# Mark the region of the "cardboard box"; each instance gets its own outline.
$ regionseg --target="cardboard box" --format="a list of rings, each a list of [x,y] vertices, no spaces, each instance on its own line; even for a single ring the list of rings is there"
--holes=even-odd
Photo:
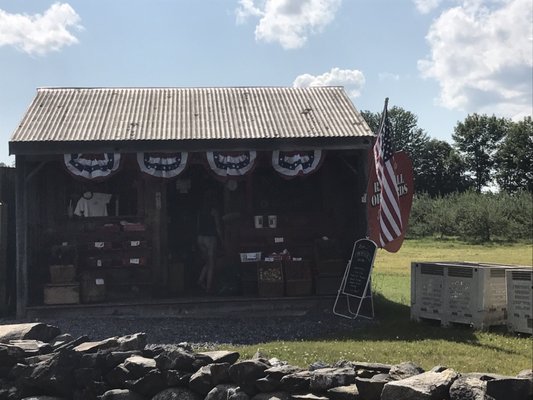
[[[74,282],[76,278],[76,268],[72,265],[50,265],[49,267],[50,277],[50,281],[52,284],[69,283]]]

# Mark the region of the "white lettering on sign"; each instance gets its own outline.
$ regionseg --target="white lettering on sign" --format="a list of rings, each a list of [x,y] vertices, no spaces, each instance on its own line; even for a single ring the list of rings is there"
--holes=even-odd
[[[95,280],[95,284],[98,285],[104,285],[105,283],[104,279],[99,278]]]
[[[282,237],[275,237],[274,240],[275,243],[282,243],[284,242],[284,238]]]
[[[98,267],[102,267],[102,260],[100,259],[98,259],[96,263]]]
[[[95,248],[104,248],[105,243],[103,242],[95,242],[94,245]]]
[[[131,241],[130,244],[131,247],[136,247],[140,246],[140,241]]]
[[[130,258],[130,264],[140,264],[140,259],[138,258]]]

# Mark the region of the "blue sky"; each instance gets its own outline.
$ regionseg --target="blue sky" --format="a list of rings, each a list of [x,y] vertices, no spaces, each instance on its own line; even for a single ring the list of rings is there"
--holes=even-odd
[[[450,141],[454,126],[471,112],[486,113],[517,119],[532,113],[533,23],[531,0],[71,0],[56,2],[45,0],[0,0],[0,162],[12,163],[14,157],[9,157],[7,142],[39,87],[164,86],[276,86],[343,85],[359,110],[381,111],[385,97],[390,97],[390,106],[400,106],[416,114],[421,127],[432,137]]]

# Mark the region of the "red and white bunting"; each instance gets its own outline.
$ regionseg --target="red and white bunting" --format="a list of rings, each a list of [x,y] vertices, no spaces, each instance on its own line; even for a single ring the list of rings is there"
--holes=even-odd
[[[217,176],[222,178],[233,177],[240,177],[245,175],[253,170],[257,155],[256,151],[250,150],[251,151],[229,152],[224,152],[220,151],[208,152],[206,154],[207,161],[210,168]]]
[[[119,153],[101,153],[97,154],[81,153],[72,153],[70,154],[64,154],[64,160],[66,168],[72,175],[90,180],[99,180],[107,178],[114,174],[119,169],[121,157]]]
[[[159,153],[145,152],[139,152],[137,155],[138,164],[142,172],[154,177],[161,178],[172,178],[178,176],[186,167],[188,159],[188,152]]]
[[[289,178],[293,178],[299,176],[306,176],[316,171],[319,167],[322,161],[322,150],[316,149],[317,150],[299,151],[284,151],[276,150],[272,152],[272,164],[275,170],[284,177]]]

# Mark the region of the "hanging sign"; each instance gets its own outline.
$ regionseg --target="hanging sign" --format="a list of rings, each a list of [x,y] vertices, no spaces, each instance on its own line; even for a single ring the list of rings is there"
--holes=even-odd
[[[381,247],[390,252],[397,252],[400,248],[403,242],[407,228],[414,192],[414,182],[412,162],[407,154],[403,151],[393,153],[393,167],[395,172],[398,191],[398,196],[400,212],[402,220],[402,232],[398,237]],[[380,244],[380,212],[381,190],[377,177],[375,168],[369,168],[369,179],[367,191],[367,205],[369,232],[369,238]]]
[[[64,159],[65,165],[68,171],[75,176],[87,179],[101,179],[109,177],[119,169],[121,157],[119,153],[84,154],[80,153],[73,153],[69,154],[65,154]]]
[[[242,177],[254,169],[257,153],[253,150],[249,151],[235,152],[224,152],[220,151],[208,152],[206,154],[207,159],[210,169],[219,177],[225,178],[228,177]]]
[[[275,170],[285,178],[292,178],[298,176],[304,176],[312,173],[316,171],[320,165],[322,160],[322,150],[296,151],[285,151],[275,150],[272,154],[272,164]]]
[[[142,172],[157,178],[172,178],[178,176],[186,168],[188,157],[188,152],[162,153],[139,152],[137,155],[137,161]]]

